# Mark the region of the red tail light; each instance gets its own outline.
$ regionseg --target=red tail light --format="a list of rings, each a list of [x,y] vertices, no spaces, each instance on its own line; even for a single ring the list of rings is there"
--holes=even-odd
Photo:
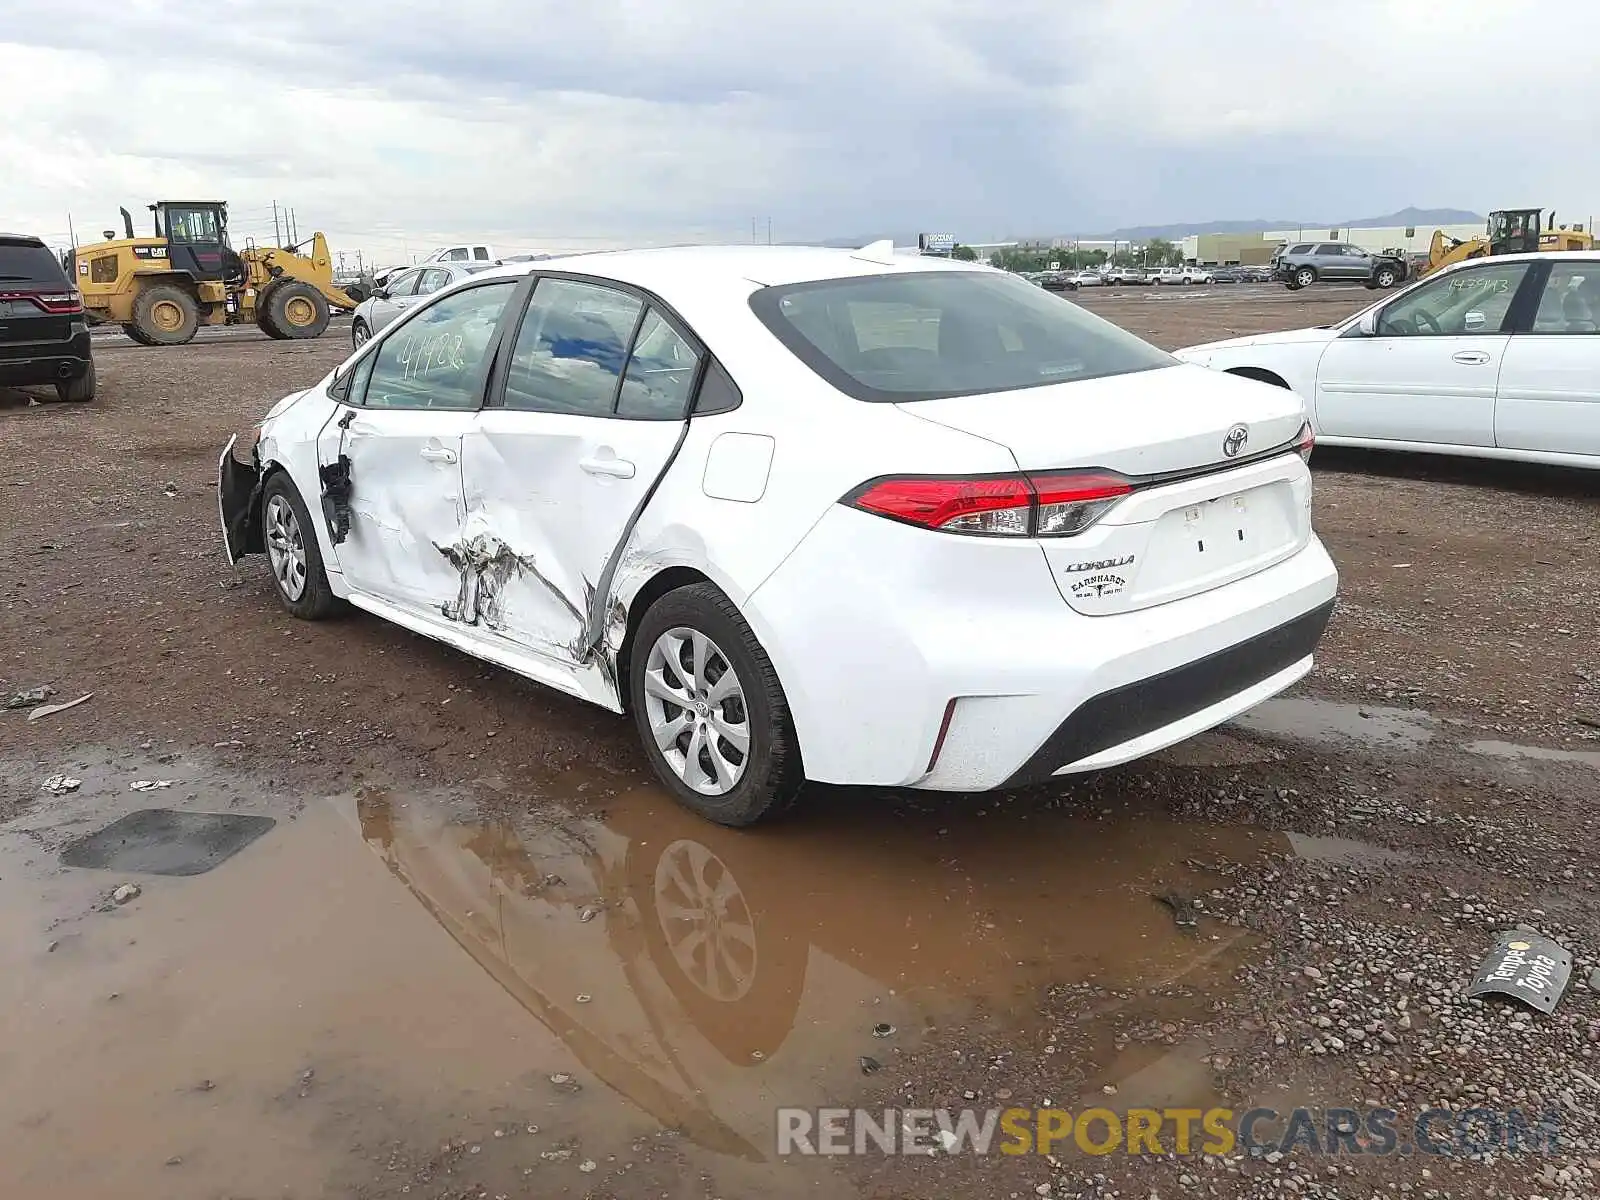
[[[0,301],[11,300],[22,300],[30,302],[51,315],[71,315],[83,312],[82,295],[75,289],[42,292],[30,291],[12,291],[0,292]]]
[[[1297,438],[1295,449],[1308,464],[1315,444],[1314,431],[1311,424],[1308,422],[1303,425]]]
[[[855,508],[925,528],[967,534],[1031,537],[1070,536],[1086,529],[1122,497],[1135,490],[1132,481],[1111,472],[1093,470],[994,477],[943,478],[911,477],[873,480],[845,497],[843,502]]]

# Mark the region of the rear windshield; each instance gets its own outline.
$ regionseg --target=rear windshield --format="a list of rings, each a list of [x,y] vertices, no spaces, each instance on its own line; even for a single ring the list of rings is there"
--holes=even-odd
[[[771,332],[814,371],[847,395],[865,401],[900,402],[999,392],[1130,373],[1173,365],[1173,358],[1122,329],[1011,275],[974,271],[921,271],[768,287],[753,294],[750,307]]]
[[[32,283],[61,286],[65,284],[65,277],[59,261],[53,252],[39,242],[0,238],[0,283]]]

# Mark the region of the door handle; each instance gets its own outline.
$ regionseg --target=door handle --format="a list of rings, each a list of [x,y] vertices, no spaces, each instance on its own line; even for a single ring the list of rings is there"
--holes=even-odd
[[[1490,362],[1490,355],[1484,351],[1462,351],[1455,353],[1452,357],[1455,362],[1467,365],[1481,365]]]
[[[632,462],[612,457],[605,458],[588,458],[580,460],[578,464],[582,470],[592,475],[629,479],[635,475],[635,466]]]
[[[425,447],[420,452],[420,456],[424,461],[448,464],[455,464],[458,460],[457,453],[452,449],[440,447]]]

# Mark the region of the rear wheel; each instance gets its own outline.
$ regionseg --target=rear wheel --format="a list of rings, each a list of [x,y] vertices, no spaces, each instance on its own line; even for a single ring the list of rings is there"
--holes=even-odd
[[[95,367],[92,359],[84,374],[78,378],[56,384],[56,393],[61,402],[88,402],[95,398],[97,384]]]
[[[283,339],[307,339],[320,337],[327,329],[331,316],[326,300],[316,289],[299,280],[274,284],[263,299],[258,324],[271,336]]]
[[[724,826],[745,826],[779,814],[792,804],[805,780],[800,754],[785,696],[770,660],[736,607],[712,583],[698,583],[666,593],[644,615],[636,632],[630,667],[629,694],[634,717],[653,769],[680,804]]]
[[[199,310],[196,300],[181,288],[171,285],[157,285],[142,290],[134,302],[132,325],[140,332],[138,340],[150,345],[172,346],[185,344],[194,338],[199,324]]]
[[[322,562],[319,543],[310,516],[287,474],[280,471],[267,480],[262,497],[262,538],[280,602],[290,613],[304,620],[320,620],[332,614],[338,608],[338,600],[331,590]]]
[[[1298,269],[1293,273],[1292,282],[1296,289],[1308,287],[1315,283],[1317,278],[1315,270],[1309,267],[1303,267]]]

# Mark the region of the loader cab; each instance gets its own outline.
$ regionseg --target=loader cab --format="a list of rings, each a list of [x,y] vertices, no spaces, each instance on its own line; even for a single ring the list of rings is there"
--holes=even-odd
[[[1539,251],[1543,209],[1534,208],[1518,210],[1498,210],[1490,213],[1488,223],[1488,237],[1491,255],[1500,255]]]
[[[168,259],[172,270],[189,273],[197,280],[242,283],[245,273],[243,264],[229,243],[227,229],[227,205],[220,202],[160,202],[149,207],[155,216],[155,234],[168,242]]]

